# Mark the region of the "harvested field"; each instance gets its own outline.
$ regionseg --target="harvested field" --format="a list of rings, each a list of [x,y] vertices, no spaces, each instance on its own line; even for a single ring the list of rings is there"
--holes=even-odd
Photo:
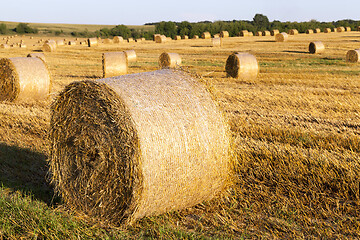
[[[13,207],[11,214],[20,210],[18,219],[25,219],[14,224],[8,212],[4,211],[2,221],[8,223],[9,229],[0,229],[0,239],[40,238],[61,234],[64,239],[75,238],[66,234],[67,229],[74,229],[85,238],[135,239],[150,238],[277,239],[360,239],[360,198],[359,193],[360,153],[360,63],[346,63],[346,52],[359,48],[359,31],[326,34],[300,34],[291,36],[291,40],[280,44],[274,41],[274,36],[224,38],[222,48],[212,47],[211,39],[201,39],[181,41],[167,41],[161,44],[150,41],[115,44],[99,44],[93,48],[78,44],[74,46],[59,46],[56,51],[46,53],[46,61],[52,77],[51,99],[24,103],[1,102],[0,115],[0,206],[7,206],[24,201],[25,206],[35,206],[40,211],[31,211],[23,207]],[[234,165],[234,179],[232,187],[223,195],[189,208],[142,219],[130,227],[114,227],[68,210],[62,203],[61,199],[53,195],[54,189],[47,181],[49,149],[50,105],[57,94],[72,82],[82,80],[96,80],[102,78],[102,68],[101,53],[125,51],[135,49],[138,61],[129,65],[128,73],[139,73],[158,70],[158,56],[164,52],[176,52],[181,56],[183,68],[194,75],[202,76],[198,80],[206,85],[213,98],[219,105],[230,126]],[[259,64],[260,71],[256,79],[239,79],[226,77],[225,68],[226,59],[234,52],[247,52],[255,56]],[[41,49],[40,37],[26,40],[27,48],[0,48],[1,57],[8,58],[23,56]],[[54,218],[63,217],[63,226],[46,225],[37,218],[46,213]],[[308,54],[309,42],[322,41],[327,49],[321,54]],[[21,41],[19,36],[11,39],[9,45]],[[0,40],[1,45],[7,40]],[[31,193],[31,197],[23,197]]]

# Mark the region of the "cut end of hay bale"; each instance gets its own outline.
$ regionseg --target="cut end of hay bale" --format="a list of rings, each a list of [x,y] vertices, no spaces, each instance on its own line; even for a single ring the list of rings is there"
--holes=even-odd
[[[158,43],[165,43],[167,40],[166,36],[164,35],[155,35],[155,42]]]
[[[50,139],[52,148],[51,152],[50,169],[52,173],[52,180],[61,194],[66,205],[99,219],[117,224],[122,223],[130,223],[139,218],[159,214],[192,206],[202,201],[211,199],[214,195],[222,191],[227,184],[229,173],[229,143],[226,124],[211,96],[199,82],[182,72],[167,69],[153,72],[135,74],[93,81],[75,82],[67,86],[52,105]]]
[[[163,52],[159,57],[159,64],[160,68],[173,68],[177,67],[181,65],[181,58],[179,54],[177,53],[169,53]]]
[[[290,29],[288,33],[290,34],[288,35],[297,35],[298,34],[298,30],[296,29]]]
[[[331,33],[332,32],[331,28],[325,28],[324,31],[324,33]]]
[[[250,36],[249,35],[249,34],[248,30],[242,30],[241,32],[240,30],[239,36],[244,37]]]
[[[283,42],[288,40],[288,34],[284,32],[280,33],[279,33],[275,35],[275,41],[278,42]]]
[[[216,37],[212,38],[212,47],[222,47],[223,42],[222,44],[222,38],[218,37],[214,38]]]
[[[229,32],[227,31],[222,31],[221,30],[220,35],[221,38],[225,38],[229,37]]]
[[[113,41],[115,43],[122,43],[124,41],[123,37],[119,36],[114,36]]]
[[[307,29],[306,32],[306,34],[313,34],[315,32],[311,29]]]
[[[281,32],[277,29],[275,29],[271,31],[271,36],[275,36]]]
[[[355,49],[357,50],[349,50],[346,55],[346,61],[349,62],[353,63],[360,62],[360,49]]]
[[[205,32],[203,33],[202,33],[201,37],[204,39],[211,39],[211,35],[210,32]]]
[[[27,100],[31,99],[36,100],[40,100],[48,98],[50,93],[51,81],[50,74],[47,67],[45,63],[42,59],[38,58],[16,57],[18,58],[4,58],[0,60],[0,101],[4,101]]]
[[[256,57],[248,53],[241,53],[237,52],[230,55],[227,60],[226,63],[225,69],[228,76],[230,76],[234,78],[250,78],[248,79],[256,78],[258,74],[259,70],[258,61],[257,63]]]
[[[37,57],[41,59],[45,62],[46,62],[45,55],[44,53],[40,52],[32,52],[34,53],[30,53],[26,56],[29,57]]]
[[[119,76],[122,75],[127,74],[128,68],[128,64],[126,56],[124,52],[110,52],[106,53],[102,53],[102,60],[103,76],[104,78],[109,77]]]
[[[263,31],[262,34],[262,36],[271,36],[271,32],[269,31]]]
[[[309,45],[309,52],[313,54],[318,53],[323,53],[325,51],[325,47],[323,43],[320,41],[314,41],[316,42],[311,42]]]
[[[88,47],[93,47],[98,45],[98,39],[96,38],[89,38],[87,39]]]
[[[128,63],[132,62],[136,62],[137,60],[137,56],[135,50],[128,50],[124,51],[124,52],[127,59]]]
[[[45,52],[52,52],[56,51],[57,47],[56,42],[54,41],[47,41],[49,42],[45,42],[42,48],[42,51]]]

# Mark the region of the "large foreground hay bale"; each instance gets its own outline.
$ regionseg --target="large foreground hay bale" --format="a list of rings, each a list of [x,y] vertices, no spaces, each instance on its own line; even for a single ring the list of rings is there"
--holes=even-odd
[[[218,37],[214,37],[213,39],[212,37],[212,47],[222,47],[222,38]]]
[[[102,60],[103,76],[104,78],[109,77],[117,76],[127,74],[128,68],[128,64],[126,56],[124,52],[108,52],[102,54]]]
[[[128,50],[124,51],[124,52],[127,59],[128,63],[131,62],[136,62],[137,60],[137,56],[135,50]]]
[[[315,32],[311,29],[307,29],[306,32],[306,34],[313,34]]]
[[[0,100],[2,101],[6,100],[10,101],[19,100],[30,100],[28,99],[38,100],[45,99],[49,97],[50,90],[51,84],[51,80],[49,71],[44,61],[39,58],[18,57],[16,58],[4,58],[0,60]]]
[[[93,47],[98,45],[98,39],[96,38],[89,38],[87,39],[88,47]]]
[[[114,223],[130,223],[139,218],[185,208],[212,198],[223,190],[227,186],[229,171],[229,143],[227,127],[222,115],[210,95],[199,82],[183,72],[165,69],[163,70],[127,75],[95,81],[74,82],[67,86],[60,94],[51,106],[50,137],[51,144],[50,167],[52,178],[66,205],[102,220]]]
[[[288,34],[284,32],[280,33],[279,33],[275,35],[275,41],[278,42],[283,42],[288,40]]]
[[[271,29],[271,36],[277,36],[275,35],[281,32],[277,29],[273,29],[272,31]]]
[[[271,32],[269,31],[263,31],[262,34],[262,36],[271,36]]]
[[[34,52],[30,53],[26,56],[29,57],[37,57],[41,59],[45,62],[46,62],[45,54],[41,52]]]
[[[227,31],[222,31],[221,30],[220,35],[221,38],[225,38],[229,37],[229,32]]]
[[[289,35],[298,35],[298,33],[299,33],[297,29],[290,29],[288,32]]]
[[[259,70],[259,66],[255,56],[248,53],[235,52],[228,57],[225,68],[227,75],[232,77],[235,78],[256,78],[258,74]]]
[[[349,50],[346,55],[346,61],[349,62],[355,63],[356,62],[360,62],[360,49],[355,49],[357,50]]]
[[[166,40],[166,36],[162,35],[156,35],[155,38],[155,42],[158,43],[165,43],[167,39]]]
[[[42,51],[45,52],[52,52],[56,51],[57,47],[56,42],[54,41],[48,41],[50,42],[45,42],[42,47]]]
[[[332,32],[331,28],[325,28],[324,31],[324,33],[331,33]]]
[[[316,42],[311,42],[309,45],[309,52],[313,54],[318,53],[323,53],[325,51],[325,47],[323,43],[320,41],[314,41]]]
[[[201,38],[206,39],[210,39],[211,37],[211,36],[210,32],[203,32],[201,36]]]
[[[114,36],[113,41],[115,43],[122,43],[124,40],[122,36]]]
[[[159,57],[159,64],[160,68],[174,68],[181,65],[181,60],[182,62],[180,55],[177,53],[169,53],[163,52]]]

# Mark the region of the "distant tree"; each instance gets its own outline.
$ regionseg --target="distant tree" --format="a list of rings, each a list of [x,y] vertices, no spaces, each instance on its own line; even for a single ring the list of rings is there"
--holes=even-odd
[[[161,22],[156,24],[155,29],[155,33],[162,34],[172,38],[174,38],[176,34],[177,36],[177,27],[175,22],[168,21],[168,22],[163,21]]]
[[[38,30],[36,28],[32,28],[27,25],[29,24],[23,23],[19,23],[15,28],[14,30],[15,32],[20,34],[27,33],[38,33]]]
[[[0,25],[0,34],[6,34],[8,30],[7,31],[7,26],[3,23],[1,24]]]
[[[113,36],[121,36],[126,39],[131,37],[132,35],[131,36],[131,31],[127,26],[123,25],[118,25],[113,28],[111,29],[110,30],[109,34]]]
[[[256,14],[253,19],[253,24],[256,28],[257,26],[257,30],[264,30],[269,28],[269,22],[268,17],[262,14]]]

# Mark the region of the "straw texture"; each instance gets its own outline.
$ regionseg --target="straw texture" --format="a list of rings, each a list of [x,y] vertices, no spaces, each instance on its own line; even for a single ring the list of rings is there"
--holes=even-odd
[[[180,35],[176,35],[174,39],[177,40],[181,40],[181,36]]]
[[[311,29],[307,29],[306,32],[306,34],[313,34],[315,32]]]
[[[331,28],[325,28],[324,31],[324,33],[331,33],[331,31],[332,33]]]
[[[289,35],[298,35],[298,30],[296,29],[290,29],[288,32]]]
[[[7,44],[2,44],[1,43],[0,48],[3,48],[6,49],[11,47]]]
[[[137,56],[135,50],[128,50],[124,51],[124,52],[128,62],[136,62],[137,60]]]
[[[98,45],[98,39],[96,38],[89,38],[87,39],[88,47],[93,47]]]
[[[56,42],[57,46],[63,46],[64,44],[64,40],[57,40]]]
[[[104,78],[109,77],[117,76],[127,74],[128,68],[128,64],[126,56],[124,52],[108,52],[102,54],[102,58],[103,76]]]
[[[211,39],[211,35],[210,32],[203,32],[201,36],[201,38],[206,39]]]
[[[345,30],[345,28],[343,27],[337,27],[336,30],[338,32],[344,32]]]
[[[182,39],[189,39],[188,35],[184,35],[183,34]],[[171,38],[170,37],[170,39],[171,39]]]
[[[162,35],[155,35],[155,42],[158,43],[165,43],[167,39],[166,40],[166,36]]]
[[[348,62],[357,63],[355,62],[360,62],[360,57],[359,59],[360,53],[360,49],[355,49],[357,50],[349,50],[346,55],[346,61]]]
[[[45,52],[52,52],[56,51],[57,47],[56,42],[54,41],[48,41],[50,42],[45,42],[42,48],[42,51]]]
[[[16,58],[4,58],[0,60],[0,101],[30,100],[28,99],[38,100],[45,99],[49,97],[51,82],[50,74],[46,65],[44,61],[39,58],[18,57]]]
[[[271,31],[271,36],[275,36],[279,33],[281,32],[277,29],[275,29]]]
[[[256,78],[258,74],[259,70],[258,61],[257,63],[256,57],[248,53],[243,53],[238,52],[231,54],[227,59],[225,68],[227,75],[232,77],[235,78]]]
[[[45,62],[46,62],[45,54],[41,52],[34,52],[30,53],[26,56],[29,57],[37,57],[41,59]]]
[[[284,32],[280,33],[279,33],[275,35],[275,41],[278,42],[283,42],[288,40],[288,34]]]
[[[313,54],[318,53],[323,53],[325,51],[325,47],[323,43],[320,41],[314,41],[316,42],[311,42],[309,45],[309,52]]]
[[[160,68],[174,68],[181,65],[181,58],[179,54],[177,53],[169,53],[163,52],[159,57],[159,64]]]
[[[52,179],[67,205],[97,218],[117,224],[122,223],[131,223],[140,218],[189,207],[213,197],[226,187],[229,174],[229,149],[228,130],[221,113],[211,98],[210,94],[194,79],[182,72],[165,69],[157,71],[135,74],[93,81],[75,82],[67,86],[52,105],[50,139],[52,148],[51,152],[50,169],[52,173]]]
[[[222,39],[219,37],[214,38],[216,37],[212,38],[212,46],[215,47],[222,47]]]
[[[106,44],[112,44],[113,43],[112,39],[107,38],[103,40],[103,43]]]
[[[316,28],[314,31],[314,33],[321,33],[321,29],[320,28]]]
[[[239,35],[243,37],[245,37],[249,36],[249,34],[248,30],[244,30],[240,31]]]
[[[345,31],[350,32],[351,31],[351,27],[345,27]]]
[[[262,36],[271,36],[271,32],[269,31],[263,31],[262,34]]]
[[[130,43],[134,42],[134,39],[133,38],[129,38],[127,39],[128,43]]]
[[[229,32],[227,31],[222,31],[221,30],[220,35],[221,38],[225,38],[229,37]]]
[[[198,35],[194,35],[193,38],[194,39],[199,39],[199,36]]]
[[[257,31],[255,34],[255,36],[262,36],[262,31]]]
[[[115,43],[122,43],[124,41],[123,37],[119,36],[114,36],[113,41]]]

